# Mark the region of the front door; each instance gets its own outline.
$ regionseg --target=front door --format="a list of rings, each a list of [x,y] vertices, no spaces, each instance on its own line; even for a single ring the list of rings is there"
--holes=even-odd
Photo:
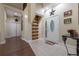
[[[54,42],[58,42],[59,40],[59,16],[51,16],[47,18],[46,17],[45,24],[45,35],[46,39],[51,41]]]

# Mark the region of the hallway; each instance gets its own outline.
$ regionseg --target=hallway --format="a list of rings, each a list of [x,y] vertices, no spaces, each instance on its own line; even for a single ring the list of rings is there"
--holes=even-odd
[[[29,44],[19,38],[18,39],[14,38],[9,38],[11,39],[6,39],[6,44],[0,45],[0,56],[34,56],[35,55],[31,48]]]
[[[63,45],[63,40],[65,41],[67,41],[62,38],[64,34],[65,35],[68,36],[67,42],[65,43],[67,46],[69,53],[73,54],[77,54],[78,46],[78,40],[73,40],[74,37],[77,37],[79,33],[79,27],[78,23],[79,24],[78,14],[79,10],[78,12],[79,6],[78,8],[79,4],[77,3],[78,4],[73,4],[69,3],[65,4],[59,3],[61,4],[51,3],[52,4],[44,3],[39,4],[41,3],[36,4],[38,3],[22,3],[21,2],[22,8],[24,4],[26,4],[24,9],[19,9],[16,7],[10,6],[12,5],[19,6],[20,8],[19,4],[15,4],[15,3],[13,4],[8,4],[10,5],[4,4],[0,4],[0,56],[67,56],[67,52],[64,43]],[[72,33],[69,32],[69,30],[75,30],[73,31],[75,32],[71,31]],[[46,44],[46,40],[48,41]],[[17,39],[15,38],[18,37]],[[51,44],[54,43],[56,44]],[[72,36],[73,34],[73,37]],[[22,37],[19,37],[20,36]],[[47,44],[48,43],[50,44]]]

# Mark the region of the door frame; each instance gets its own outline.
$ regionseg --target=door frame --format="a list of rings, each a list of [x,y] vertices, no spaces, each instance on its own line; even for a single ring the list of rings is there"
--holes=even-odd
[[[46,20],[45,19],[47,19],[51,17],[55,17],[58,16],[59,18],[59,31],[58,29],[59,33],[58,31],[59,35],[59,41],[60,39],[60,19],[59,15],[54,15],[44,18],[44,22],[44,24]],[[46,28],[44,29],[44,38],[47,39],[45,36],[46,35],[47,35],[45,32],[46,31],[48,30]],[[45,23],[44,26],[45,27]]]
[[[23,11],[13,7],[12,7],[8,5],[2,4],[5,10],[5,14],[6,14],[6,19],[5,19],[5,22],[7,20],[7,13],[6,13],[6,8],[11,9],[11,10],[15,10],[16,12],[20,12],[22,14],[22,16],[21,16],[21,37],[22,37],[22,31],[23,31],[22,26],[23,26],[23,14],[24,12]],[[6,33],[6,25],[5,25],[5,33]],[[6,39],[6,36],[5,36],[5,39]],[[5,23],[6,24],[6,23]]]

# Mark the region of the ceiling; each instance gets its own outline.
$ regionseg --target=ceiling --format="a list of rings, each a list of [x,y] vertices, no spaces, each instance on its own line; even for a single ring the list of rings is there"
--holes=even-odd
[[[49,6],[54,7],[58,5],[58,3],[36,3],[37,9],[41,7],[45,7]],[[26,4],[24,3],[4,3],[4,4],[14,7],[18,9],[23,10],[23,4]]]
[[[43,7],[52,7],[52,8],[58,5],[60,3],[45,3],[44,2]]]
[[[23,10],[23,3],[4,3],[7,5],[14,7],[18,9]]]
[[[43,3],[39,5],[41,5],[41,7],[39,8],[37,8],[36,12],[35,10],[36,14],[43,15],[44,15],[44,12],[57,6],[59,3]],[[40,7],[38,5],[37,3],[37,7]]]
[[[39,10],[42,8],[48,7],[52,7],[52,8],[58,5],[58,2],[57,4],[55,3],[37,3],[36,5],[36,9],[40,9]],[[21,10],[23,10],[23,3],[4,3],[7,5],[17,8]],[[7,15],[12,17],[13,16],[16,14],[19,16],[21,16],[21,13],[14,10],[13,10],[6,8],[7,14]]]
[[[16,16],[21,17],[23,15],[18,11],[17,13],[17,11],[12,9],[6,8],[6,11],[7,17],[15,17]]]

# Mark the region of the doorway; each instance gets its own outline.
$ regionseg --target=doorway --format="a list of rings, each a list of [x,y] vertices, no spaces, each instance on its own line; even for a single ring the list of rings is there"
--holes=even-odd
[[[45,19],[45,36],[46,40],[48,40],[56,43],[59,42],[59,16],[51,16]]]
[[[35,40],[39,38],[39,24],[40,22],[42,17],[38,15],[35,15],[35,17],[32,24],[32,40]]]
[[[6,38],[7,38],[20,37],[21,35],[21,22],[20,21],[16,22],[15,19],[16,18],[8,18],[6,22],[6,35],[7,33]]]
[[[7,17],[6,22],[6,39],[10,39],[14,38],[18,39],[19,37],[21,40],[22,28],[22,15],[19,11],[18,13],[17,11],[12,9],[6,8],[6,13]]]

